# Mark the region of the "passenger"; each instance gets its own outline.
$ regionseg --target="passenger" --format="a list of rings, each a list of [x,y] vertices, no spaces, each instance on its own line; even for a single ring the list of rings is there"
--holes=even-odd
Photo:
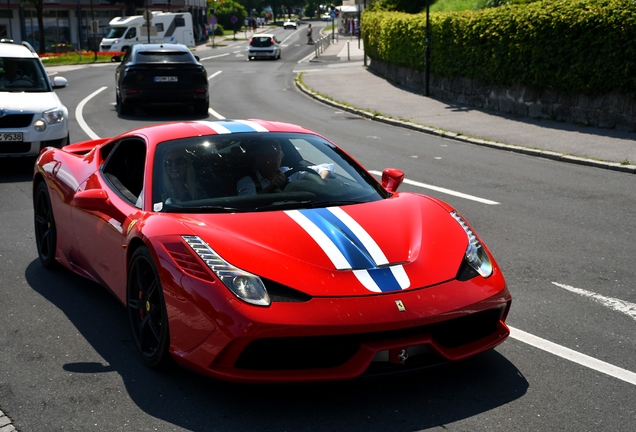
[[[206,198],[206,194],[196,181],[193,167],[187,152],[184,148],[174,148],[166,153],[163,163],[164,168],[163,173],[164,187],[162,199],[166,204],[177,203],[199,199]]]
[[[278,191],[285,186],[287,182],[291,182],[302,178],[308,173],[304,172],[296,172],[288,178],[284,174],[292,168],[280,165],[284,156],[279,142],[275,140],[268,140],[260,146],[257,152],[256,171],[238,181],[237,186],[237,193],[239,196],[244,195],[251,195],[263,193],[270,193]],[[334,164],[321,164],[308,167],[318,173],[324,179],[330,177],[334,169]]]

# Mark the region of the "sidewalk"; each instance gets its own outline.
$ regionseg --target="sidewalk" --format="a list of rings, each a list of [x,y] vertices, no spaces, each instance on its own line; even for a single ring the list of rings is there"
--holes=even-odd
[[[381,121],[425,132],[482,145],[564,161],[636,174],[636,133],[616,130],[587,127],[546,120],[538,120],[491,112],[451,102],[434,99],[402,88],[389,82],[363,65],[364,53],[357,38],[341,37],[307,63],[302,63],[295,70],[301,74],[296,85],[304,92],[317,99],[345,110]]]

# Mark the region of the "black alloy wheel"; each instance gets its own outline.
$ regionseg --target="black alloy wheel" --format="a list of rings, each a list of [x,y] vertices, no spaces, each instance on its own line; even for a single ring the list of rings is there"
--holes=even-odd
[[[51,268],[56,265],[55,254],[57,243],[57,235],[55,222],[49,194],[46,183],[43,181],[37,185],[34,196],[34,224],[37,248],[40,261],[44,267]]]
[[[171,365],[172,360],[168,351],[169,347],[169,334],[167,312],[161,283],[157,269],[150,251],[145,247],[139,247],[133,254],[130,264],[127,285],[127,306],[129,321],[134,342],[140,354],[142,360],[148,367],[161,369]]]

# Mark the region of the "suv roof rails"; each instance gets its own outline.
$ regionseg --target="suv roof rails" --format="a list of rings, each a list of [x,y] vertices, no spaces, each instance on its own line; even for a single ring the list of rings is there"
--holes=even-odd
[[[37,53],[33,47],[32,46],[32,45],[25,41],[24,40],[21,44],[30,50],[32,53],[37,55]]]

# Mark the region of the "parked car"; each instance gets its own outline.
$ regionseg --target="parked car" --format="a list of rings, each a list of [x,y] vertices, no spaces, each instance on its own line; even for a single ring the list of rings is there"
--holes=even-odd
[[[321,16],[321,20],[324,21],[332,21],[332,17],[331,17],[330,13],[325,13]]]
[[[121,61],[116,70],[116,98],[120,114],[124,115],[133,114],[137,105],[189,105],[193,106],[195,114],[205,115],[209,108],[209,98],[207,72],[205,68],[184,44],[135,44],[127,51],[121,60],[118,55],[113,57],[113,61]]]
[[[53,89],[67,86],[67,79],[57,75],[51,81],[36,51],[26,41],[19,45],[8,39],[1,39],[0,44],[0,157],[24,157],[37,156],[41,149],[48,146],[61,147],[69,143],[68,109],[63,105]]]
[[[248,49],[248,60],[260,58],[279,59],[281,58],[282,51],[279,40],[277,40],[273,34],[260,33],[255,35],[250,38]]]
[[[288,18],[283,24],[283,26],[285,30],[289,29],[296,30],[298,26],[298,25],[297,21],[289,20]]]
[[[510,334],[505,322],[512,302],[502,272],[487,247],[459,211],[438,199],[418,193],[397,192],[405,174],[396,168],[385,168],[380,182],[337,145],[303,127],[279,122],[256,120],[224,120],[167,123],[141,128],[117,136],[44,150],[36,162],[33,181],[35,239],[40,263],[46,267],[63,266],[106,287],[126,307],[133,341],[145,365],[161,368],[175,362],[211,377],[242,382],[289,382],[335,380],[425,368],[468,358],[497,346]],[[273,188],[274,179],[263,175],[272,168],[283,177]],[[261,193],[243,195],[247,182]],[[101,332],[113,331],[113,323],[101,323]]]

